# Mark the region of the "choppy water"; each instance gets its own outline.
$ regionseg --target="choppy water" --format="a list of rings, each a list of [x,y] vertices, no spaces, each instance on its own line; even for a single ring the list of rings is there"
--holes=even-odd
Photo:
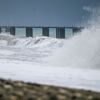
[[[91,90],[100,91],[100,77],[99,79],[100,73],[100,69],[99,71],[100,65],[100,20],[99,16],[96,20],[98,21],[92,20],[90,24],[90,25],[79,34],[67,40],[62,40],[54,38],[45,37],[27,38],[20,38],[11,36],[7,34],[0,34],[0,78],[2,78],[27,81],[38,83],[56,85],[67,87],[69,86],[70,87],[87,89]]]
[[[86,28],[79,34],[78,34],[72,38],[71,38],[64,42],[64,44],[63,48],[62,48],[55,53],[50,59],[49,64],[56,66],[74,67],[87,68],[100,68],[100,16],[99,16],[95,18],[97,20],[92,19],[91,21],[90,19],[90,25]]]

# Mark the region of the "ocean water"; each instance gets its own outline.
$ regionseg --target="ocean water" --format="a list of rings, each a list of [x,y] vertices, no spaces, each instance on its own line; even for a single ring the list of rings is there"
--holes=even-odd
[[[56,53],[58,54],[58,58],[59,57],[63,57],[60,55],[66,52],[59,53],[59,55],[57,52],[58,52],[60,48],[62,52],[65,44],[71,39],[67,40],[59,39],[47,37],[40,37],[30,38],[32,37],[27,38],[23,37],[20,38],[9,35],[7,33],[3,33],[1,34],[0,35],[0,78],[8,79],[19,80],[27,82],[32,82],[44,84],[60,86],[64,87],[68,87],[85,89],[89,90],[100,91],[100,77],[99,79],[100,73],[100,69],[99,71],[96,67],[94,68],[87,68],[80,66],[71,67],[73,66],[66,66],[69,64],[65,62],[63,63],[66,65],[62,66],[62,59],[58,60],[59,59],[55,57],[55,53]],[[53,56],[54,56],[52,60],[50,62],[50,58]],[[53,61],[58,62],[56,65]],[[76,62],[75,62],[73,63],[78,63]]]
[[[24,32],[22,32],[26,30],[18,30],[22,33],[18,35],[23,34],[22,36],[12,36],[8,33],[4,33],[0,34],[0,78],[19,80],[27,82],[33,82],[37,83],[54,85],[58,86],[69,87],[85,89],[90,90],[99,91],[100,93],[100,45],[99,47],[100,41],[100,18],[99,16],[94,19],[90,20],[88,27],[84,29],[81,33],[71,37],[71,30],[69,30],[70,35],[68,39],[58,39],[50,37],[45,37],[41,36],[41,32],[38,32],[42,30],[35,31],[40,34],[40,36],[36,37],[24,37]],[[52,29],[51,29],[51,34],[56,30]]]
[[[76,67],[83,68],[95,68],[93,69],[97,68],[100,69],[100,51],[99,53],[100,49],[100,16],[99,16],[100,14],[98,13],[96,18],[93,17],[88,23],[89,23],[87,27],[79,34],[77,34],[73,37],[69,39],[64,42],[64,46],[53,54],[49,59],[49,65],[51,64],[53,66],[71,67],[74,68],[74,67],[78,68]]]

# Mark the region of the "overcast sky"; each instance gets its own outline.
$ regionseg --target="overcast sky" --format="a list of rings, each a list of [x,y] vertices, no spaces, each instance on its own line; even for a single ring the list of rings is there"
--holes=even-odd
[[[99,7],[100,5],[100,0],[0,0],[0,25],[16,25],[37,26],[69,26],[80,25],[86,21],[87,21],[89,17],[91,14],[91,10],[96,7]]]

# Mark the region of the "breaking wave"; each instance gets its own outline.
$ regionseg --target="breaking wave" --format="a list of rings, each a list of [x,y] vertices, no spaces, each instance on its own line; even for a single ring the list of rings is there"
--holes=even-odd
[[[49,60],[49,64],[53,65],[54,66],[61,66],[72,67],[89,68],[100,68],[100,16],[99,16],[95,18],[95,20],[93,19],[91,20],[89,24],[91,24],[86,28],[79,34],[78,34],[75,36],[66,41],[65,42],[63,48],[62,48],[55,53]]]
[[[6,46],[21,47],[21,48],[24,47],[30,48],[37,47],[51,47],[62,46],[63,45],[63,41],[65,40],[59,40],[55,38],[46,37],[40,36],[42,37],[38,37],[32,38],[33,37],[20,38],[13,36],[7,33],[3,33],[1,34],[0,35],[0,46]]]
[[[22,61],[22,62],[24,61],[34,63],[45,63],[44,58],[45,58],[51,55],[52,53],[53,52],[58,48],[63,46],[63,41],[65,40],[59,40],[55,38],[46,37],[40,36],[42,37],[33,37],[35,38],[29,37],[19,38],[15,36],[13,36],[7,33],[4,33],[0,34],[0,60],[1,62],[3,58],[3,60],[6,59],[8,61]]]

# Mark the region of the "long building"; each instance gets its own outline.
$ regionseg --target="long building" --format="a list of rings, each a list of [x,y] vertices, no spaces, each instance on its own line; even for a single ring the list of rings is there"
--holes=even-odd
[[[44,27],[38,26],[33,26],[35,27],[31,26],[0,26],[0,33],[5,33],[6,32],[12,35],[18,36],[21,37],[32,37],[41,36],[45,36],[57,38],[62,38],[62,39],[71,37],[72,36],[79,32],[84,28],[82,27],[46,27],[42,26]]]

